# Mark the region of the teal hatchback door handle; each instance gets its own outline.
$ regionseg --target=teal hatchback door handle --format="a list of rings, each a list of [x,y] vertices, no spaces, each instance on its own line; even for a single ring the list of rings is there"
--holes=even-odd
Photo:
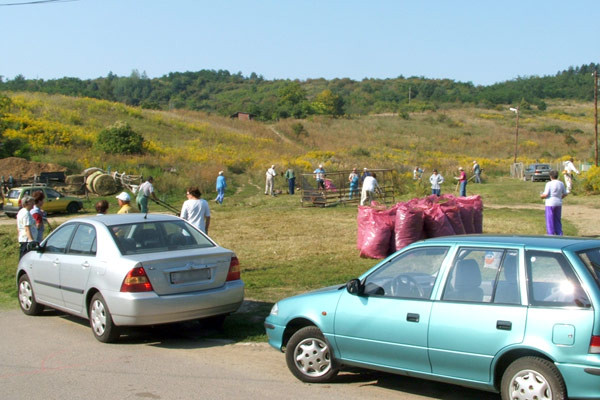
[[[497,323],[496,328],[500,330],[506,330],[510,331],[512,328],[512,324],[510,321],[506,321],[498,320]]]
[[[419,322],[419,318],[420,318],[419,314],[413,313],[408,313],[407,316],[407,321],[412,322]]]

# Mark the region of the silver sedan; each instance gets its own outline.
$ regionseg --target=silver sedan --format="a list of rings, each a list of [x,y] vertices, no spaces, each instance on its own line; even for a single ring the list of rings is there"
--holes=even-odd
[[[240,277],[239,261],[233,252],[219,246],[207,236],[182,219],[166,215],[122,214],[73,219],[63,224],[36,248],[21,259],[16,275],[20,307],[26,315],[39,315],[46,306],[88,319],[95,337],[102,342],[111,342],[119,337],[120,327],[158,324],[212,317],[222,318],[238,309],[243,301],[244,285]]]

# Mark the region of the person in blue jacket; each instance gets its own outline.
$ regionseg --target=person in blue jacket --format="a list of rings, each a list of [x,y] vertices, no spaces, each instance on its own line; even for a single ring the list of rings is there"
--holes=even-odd
[[[219,171],[218,176],[216,182],[216,189],[218,194],[216,199],[215,200],[218,204],[222,204],[223,202],[226,187],[227,187],[225,178],[223,174],[224,173],[223,171]]]

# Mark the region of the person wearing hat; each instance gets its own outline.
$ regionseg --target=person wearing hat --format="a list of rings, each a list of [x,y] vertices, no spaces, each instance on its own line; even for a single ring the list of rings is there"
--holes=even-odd
[[[222,204],[223,202],[226,186],[227,188],[226,181],[224,175],[224,171],[219,171],[218,176],[216,182],[216,189],[218,194],[216,199],[215,200],[218,204]]]
[[[459,173],[459,177],[455,177],[454,179],[459,181],[460,189],[460,191],[459,196],[464,197],[466,197],[466,193],[467,179],[466,174],[463,169],[464,168],[460,167],[458,168],[460,175]]]
[[[118,196],[116,196],[119,205],[119,209],[117,213],[117,214],[134,213],[136,212],[130,204],[131,199],[129,194],[125,192],[121,192]]]
[[[266,176],[265,195],[267,195],[268,194],[272,196],[274,195],[273,190],[274,177],[276,176],[275,165],[272,165],[266,172]]]
[[[24,195],[21,200],[22,207],[19,211],[16,218],[17,219],[18,239],[20,247],[19,260],[29,251],[31,244],[36,243],[37,233],[36,223],[30,212],[34,205],[34,198],[29,195]]]
[[[474,182],[480,184],[481,182],[481,177],[480,179],[481,172],[481,168],[479,164],[478,164],[476,160],[474,160],[472,170],[474,174]]]
[[[140,185],[138,193],[136,200],[138,207],[142,213],[148,213],[148,198],[152,197],[154,201],[159,202],[154,191],[153,184],[153,176],[148,176],[147,181]]]

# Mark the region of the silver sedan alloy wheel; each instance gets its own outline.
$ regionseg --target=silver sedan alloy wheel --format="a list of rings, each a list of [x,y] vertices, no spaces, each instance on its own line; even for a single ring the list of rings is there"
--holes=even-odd
[[[92,328],[97,336],[102,336],[106,328],[107,314],[106,310],[103,303],[99,299],[95,299],[92,303],[91,310],[91,322]]]
[[[332,363],[330,357],[330,352],[327,343],[322,340],[315,338],[308,338],[301,341],[294,350],[296,367],[309,377],[319,377],[328,373],[332,367]]]
[[[33,302],[33,292],[29,281],[24,280],[19,283],[19,300],[23,309],[26,310],[30,310]]]

